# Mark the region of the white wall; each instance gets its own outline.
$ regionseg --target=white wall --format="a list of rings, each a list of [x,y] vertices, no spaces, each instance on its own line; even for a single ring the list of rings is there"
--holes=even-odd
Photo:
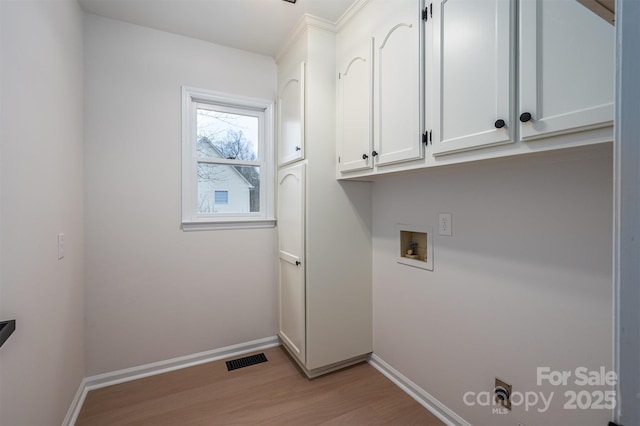
[[[87,376],[275,335],[277,331],[276,229],[193,232],[181,232],[181,84],[196,87],[267,99],[276,99],[276,66],[271,58],[124,23],[88,15],[85,21],[85,160]]]
[[[473,425],[514,425],[517,419],[528,425],[602,425],[611,419],[611,410],[562,410],[565,388],[536,387],[536,366],[546,366],[562,371],[582,367],[612,369],[612,285],[611,254],[612,232],[612,152],[609,144],[578,151],[560,151],[537,156],[492,161],[381,178],[373,188],[374,352]],[[432,226],[437,229],[438,212],[452,212],[453,237],[434,235],[434,272],[396,264],[397,246],[396,223]],[[492,415],[490,407],[469,408],[462,402],[465,391],[492,391],[496,375],[513,385],[513,391],[556,391],[552,406],[545,415],[516,406],[509,415]]]
[[[2,159],[0,164],[2,203],[1,212],[0,289],[1,295],[0,318],[17,320],[17,329],[0,350],[0,425],[52,425],[61,423],[85,372],[83,335],[84,313],[83,274],[83,171],[82,122],[83,112],[82,13],[76,1],[19,1],[1,0],[0,4],[1,26],[1,123]],[[59,261],[57,257],[57,233],[65,233],[65,258]]]

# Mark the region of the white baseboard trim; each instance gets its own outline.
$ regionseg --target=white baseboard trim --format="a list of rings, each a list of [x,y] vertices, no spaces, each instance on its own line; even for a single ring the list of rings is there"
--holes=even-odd
[[[78,416],[88,391],[86,388],[87,379],[83,378],[81,382],[64,419],[62,425],[65,426],[73,426]]]
[[[449,426],[472,426],[466,421],[427,392],[383,360],[375,354],[370,355],[369,364],[384,375],[420,404]]]
[[[87,377],[82,381],[63,422],[63,426],[74,426],[88,391],[118,384],[168,372],[177,370],[240,355],[251,352],[279,346],[280,342],[277,336],[265,338],[194,354],[148,364]]]

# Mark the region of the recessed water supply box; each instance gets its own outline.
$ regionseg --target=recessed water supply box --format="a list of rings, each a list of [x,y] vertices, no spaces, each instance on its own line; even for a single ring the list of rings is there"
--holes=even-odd
[[[398,238],[398,255],[397,262],[406,265],[427,270],[433,271],[433,253],[432,228],[406,224],[397,224],[396,227]]]

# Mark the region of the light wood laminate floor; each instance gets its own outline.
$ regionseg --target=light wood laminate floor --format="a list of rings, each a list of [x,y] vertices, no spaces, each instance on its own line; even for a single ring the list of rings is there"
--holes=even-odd
[[[213,362],[91,391],[87,395],[76,424],[81,425],[380,425],[440,425],[444,424],[366,362],[310,381],[304,376],[280,346],[263,351],[268,362],[228,372],[224,361]]]

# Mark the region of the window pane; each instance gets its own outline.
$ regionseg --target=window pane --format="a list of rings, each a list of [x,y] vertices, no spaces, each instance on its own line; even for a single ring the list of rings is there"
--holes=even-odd
[[[216,190],[214,192],[214,202],[216,205],[219,204],[228,204],[228,191]]]
[[[258,149],[259,121],[258,117],[211,110],[203,108],[197,108],[197,148],[199,157],[221,158],[254,161],[258,160]]]
[[[239,166],[198,163],[198,214],[227,213],[247,213],[260,212],[260,168],[253,166]]]

